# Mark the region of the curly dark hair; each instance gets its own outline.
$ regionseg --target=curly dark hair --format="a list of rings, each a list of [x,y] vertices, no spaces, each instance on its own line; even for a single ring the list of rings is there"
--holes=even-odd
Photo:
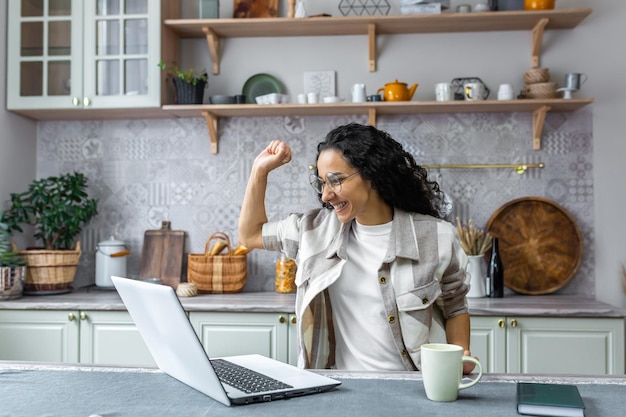
[[[317,147],[316,166],[315,171],[317,175],[317,161],[321,152],[330,149],[339,151],[348,162],[359,171],[363,178],[371,182],[373,188],[377,190],[383,200],[392,207],[398,208],[408,212],[413,212],[430,215],[440,218],[445,218],[442,209],[444,196],[437,182],[428,180],[426,169],[418,165],[412,155],[405,150],[401,144],[392,138],[389,134],[374,127],[355,123],[351,123],[336,128],[329,132],[324,141],[319,143]]]

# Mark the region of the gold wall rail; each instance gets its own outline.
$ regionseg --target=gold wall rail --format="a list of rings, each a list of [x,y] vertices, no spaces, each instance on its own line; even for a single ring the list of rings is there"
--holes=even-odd
[[[421,165],[425,168],[430,169],[498,169],[507,168],[514,169],[517,174],[523,174],[530,168],[540,168],[540,169],[545,167],[545,163],[530,163],[526,164],[455,164],[433,165]]]

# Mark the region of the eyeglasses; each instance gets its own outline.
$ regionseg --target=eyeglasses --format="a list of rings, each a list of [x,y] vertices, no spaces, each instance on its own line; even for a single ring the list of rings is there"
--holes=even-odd
[[[324,185],[326,185],[332,192],[336,193],[341,192],[342,187],[342,183],[354,175],[358,174],[358,171],[341,178],[335,173],[327,173],[326,176],[326,180],[325,180],[314,174],[310,175],[309,181],[314,190],[319,194],[322,194]],[[341,172],[339,175],[343,175]]]

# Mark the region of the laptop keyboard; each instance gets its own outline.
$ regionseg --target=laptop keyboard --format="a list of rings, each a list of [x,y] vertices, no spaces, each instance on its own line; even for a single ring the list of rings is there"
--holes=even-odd
[[[287,384],[233,363],[222,359],[210,360],[216,372],[221,381],[242,391],[248,393],[254,393],[267,391],[271,391],[279,389],[294,388]]]

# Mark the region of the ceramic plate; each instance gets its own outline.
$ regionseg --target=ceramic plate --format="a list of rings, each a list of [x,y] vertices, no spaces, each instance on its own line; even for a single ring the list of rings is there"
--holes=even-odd
[[[283,87],[279,80],[268,74],[261,73],[251,76],[245,83],[241,92],[246,96],[246,103],[256,103],[255,97],[273,93],[283,94]]]
[[[504,269],[504,283],[506,287],[522,294],[535,295],[551,293],[561,288],[570,281],[580,266],[583,253],[582,237],[578,227],[572,218],[564,209],[554,202],[540,197],[526,197],[511,201],[498,209],[487,222],[487,230],[495,237],[499,237],[499,247]]]

